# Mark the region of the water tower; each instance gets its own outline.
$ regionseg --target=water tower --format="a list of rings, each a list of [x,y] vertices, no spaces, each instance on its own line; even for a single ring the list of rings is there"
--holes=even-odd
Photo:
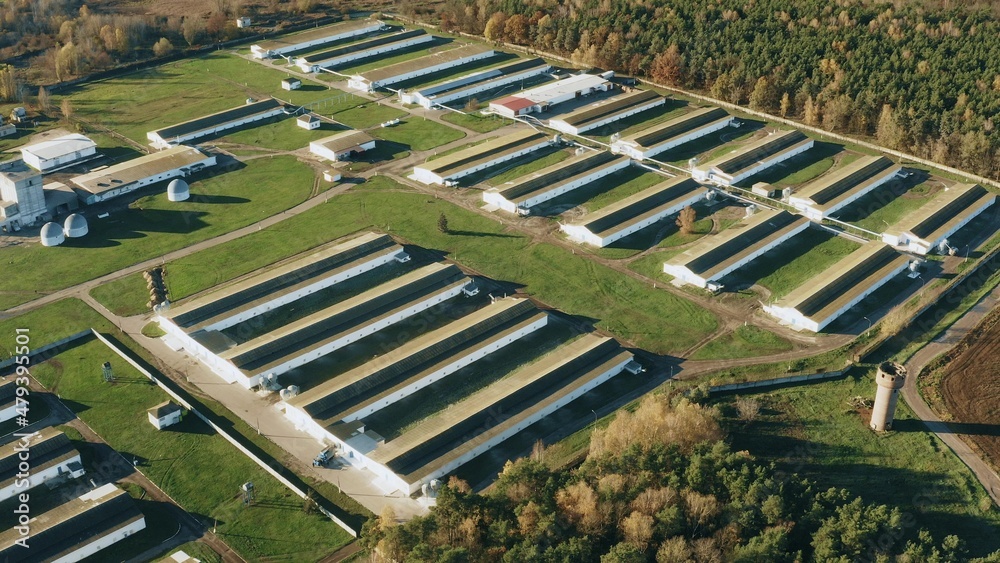
[[[900,390],[905,385],[906,369],[900,364],[893,362],[884,362],[878,367],[876,376],[877,390],[871,418],[870,427],[876,431],[885,431],[891,429]]]

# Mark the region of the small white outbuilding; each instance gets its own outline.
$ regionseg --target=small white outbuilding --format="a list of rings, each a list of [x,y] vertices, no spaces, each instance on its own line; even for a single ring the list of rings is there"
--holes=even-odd
[[[147,410],[148,418],[150,423],[159,430],[180,422],[183,414],[183,408],[171,401],[166,401]]]

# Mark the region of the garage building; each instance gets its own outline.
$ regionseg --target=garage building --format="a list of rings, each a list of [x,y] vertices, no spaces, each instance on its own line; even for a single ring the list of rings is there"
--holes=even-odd
[[[377,141],[364,131],[349,130],[314,141],[310,142],[309,149],[312,154],[331,161],[340,161],[375,148]]]
[[[42,172],[50,172],[96,155],[96,143],[84,135],[78,134],[70,134],[20,148],[23,161],[33,168]]]

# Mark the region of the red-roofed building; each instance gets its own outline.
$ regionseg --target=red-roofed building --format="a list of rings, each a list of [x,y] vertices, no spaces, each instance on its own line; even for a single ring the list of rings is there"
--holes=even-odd
[[[531,109],[538,104],[535,102],[526,98],[515,96],[508,96],[508,97],[498,100],[489,104],[491,110],[505,117],[511,118],[529,113],[538,109]]]

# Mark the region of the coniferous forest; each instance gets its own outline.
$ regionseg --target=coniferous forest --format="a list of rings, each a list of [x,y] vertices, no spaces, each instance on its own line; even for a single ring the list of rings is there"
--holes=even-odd
[[[993,178],[1000,178],[1000,134],[997,130],[1000,108],[1000,18],[995,3],[865,2],[860,1],[780,0],[450,0],[433,8],[410,10],[419,18],[440,20],[442,27],[571,57],[579,63],[642,76],[667,85],[703,91],[717,98],[796,119],[830,131],[875,137],[880,144]]]

